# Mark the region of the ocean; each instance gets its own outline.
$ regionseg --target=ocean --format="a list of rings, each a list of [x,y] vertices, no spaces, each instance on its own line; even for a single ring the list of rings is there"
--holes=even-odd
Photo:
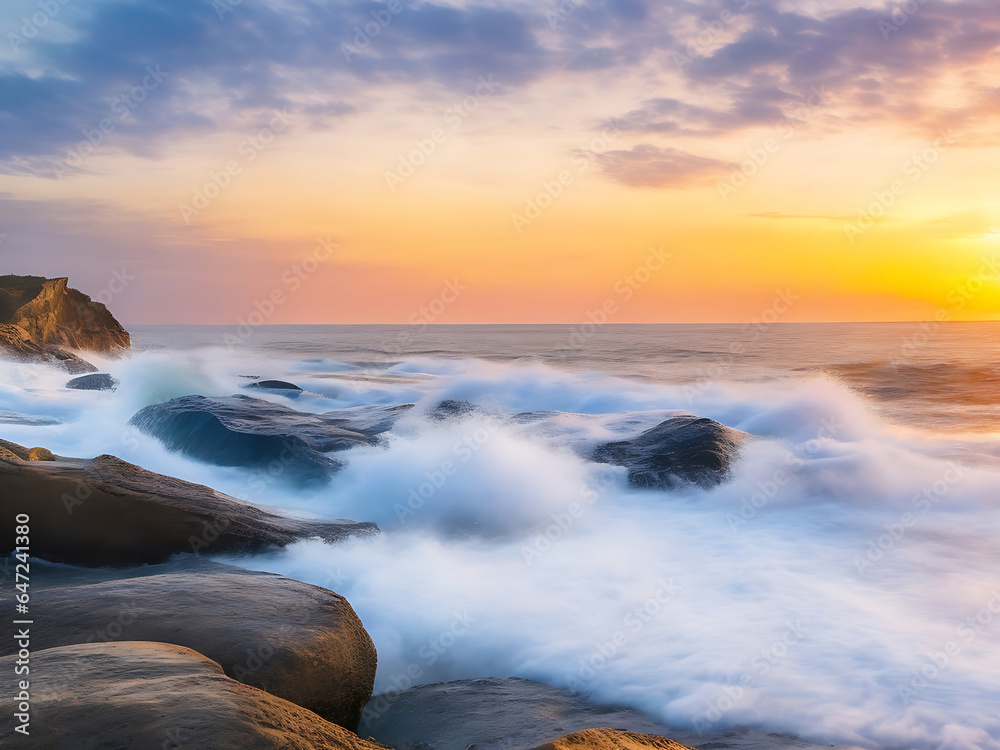
[[[799,734],[810,742],[873,748],[1000,748],[1000,323],[774,324],[741,325],[356,326],[132,327],[134,353],[120,360],[86,356],[122,383],[114,393],[66,390],[67,375],[47,366],[0,362],[0,438],[87,458],[105,453],[295,515],[378,522],[383,534],[330,546],[313,540],[235,562],[334,589],[348,598],[376,643],[380,660],[375,692],[398,691],[413,684],[492,676],[518,676],[576,690],[594,701],[642,709],[665,723],[703,733],[738,725]],[[325,485],[304,487],[239,469],[207,465],[171,452],[127,423],[139,408],[182,395],[226,396],[239,392],[250,376],[291,381],[305,390],[298,398],[253,394],[309,413],[367,404],[417,404],[380,443],[335,454],[346,466]],[[586,460],[599,442],[630,437],[680,412],[705,416],[762,438],[746,444],[728,482],[717,487],[656,490],[631,487],[624,469]],[[430,418],[427,410],[446,399],[474,402],[483,410],[444,421]]]

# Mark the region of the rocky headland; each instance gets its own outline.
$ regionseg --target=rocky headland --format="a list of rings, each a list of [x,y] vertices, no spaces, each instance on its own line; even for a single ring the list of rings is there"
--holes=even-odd
[[[0,350],[5,356],[23,361],[44,361],[56,364],[75,374],[97,371],[95,367],[80,357],[76,351],[108,353],[122,352],[130,348],[130,335],[102,303],[94,301],[84,293],[69,287],[67,278],[47,279],[43,277],[6,275],[0,277]]]

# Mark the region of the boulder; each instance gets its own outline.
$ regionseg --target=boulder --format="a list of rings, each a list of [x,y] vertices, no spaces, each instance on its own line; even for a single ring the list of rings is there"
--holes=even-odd
[[[606,728],[596,728],[573,733],[541,746],[536,750],[692,750],[691,748],[661,736],[640,734]]]
[[[11,746],[52,750],[84,750],[186,748],[226,750],[383,750],[300,706],[227,678],[217,663],[189,649],[163,643],[127,642],[82,644],[32,652],[30,680],[30,737],[19,737],[13,730],[20,722],[8,715],[5,733]],[[12,703],[19,690],[14,669],[17,656],[0,658],[0,685]]]
[[[115,391],[120,382],[109,374],[103,373],[96,373],[81,376],[72,379],[66,383],[66,387],[72,389],[85,390]]]
[[[465,750],[472,745],[478,750],[534,750],[567,734],[595,728],[613,727],[622,732],[672,739],[684,745],[715,750],[821,750],[829,747],[808,744],[797,737],[744,728],[720,728],[707,731],[704,735],[668,726],[634,709],[593,704],[580,695],[531,680],[488,678],[419,686],[402,692],[392,691],[374,697],[363,712],[360,733],[399,750]]]
[[[605,443],[597,447],[590,458],[597,462],[627,467],[629,483],[639,487],[671,489],[687,483],[710,488],[726,479],[743,443],[752,436],[744,432],[727,427],[710,419],[691,416],[681,416],[669,419],[629,440]]]
[[[284,381],[267,379],[269,380],[257,380],[241,387],[243,388],[284,392],[284,395],[296,396],[304,390],[297,385]]]
[[[42,447],[34,447],[28,450],[28,461],[56,461],[56,456],[49,450]]]
[[[32,566],[32,618],[46,626],[32,630],[32,650],[101,641],[156,641],[190,648],[218,663],[227,676],[313,711],[327,720],[353,730],[371,693],[376,669],[376,651],[369,636],[346,598],[325,589],[271,574],[255,572],[190,557],[177,562],[122,571],[95,571],[36,564]],[[0,605],[13,612],[13,586],[0,595]],[[18,648],[11,638],[0,643],[0,655],[14,654]]]
[[[0,322],[21,328],[35,344],[64,346],[72,349],[111,352],[127,349],[131,346],[129,335],[102,303],[92,301],[90,297],[68,286],[68,278],[47,279],[40,276],[0,276]]]
[[[160,563],[179,552],[248,553],[278,548],[300,539],[315,537],[334,542],[353,534],[377,533],[375,524],[344,521],[314,521],[288,518],[217,492],[210,488],[152,472],[107,454],[90,460],[60,457],[53,461],[24,461],[15,449],[8,447],[0,460],[0,513],[7,517],[26,512],[32,517],[32,555],[48,560],[86,566],[121,566]],[[0,554],[9,553],[14,548],[13,525],[6,525],[0,535]]]
[[[289,407],[244,395],[216,398],[193,395],[146,407],[133,416],[130,423],[161,441],[169,449],[208,463],[225,466],[265,467],[278,460],[287,467],[290,476],[302,480],[326,480],[343,465],[326,454],[360,445],[377,443],[376,436],[386,431],[410,405],[360,407],[319,414],[301,412]]]

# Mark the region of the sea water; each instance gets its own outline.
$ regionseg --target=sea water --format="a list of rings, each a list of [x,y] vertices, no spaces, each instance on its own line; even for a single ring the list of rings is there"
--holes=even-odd
[[[122,359],[87,356],[122,383],[114,393],[66,390],[67,374],[46,366],[0,363],[0,408],[43,424],[0,423],[0,437],[78,457],[105,453],[299,516],[376,521],[383,534],[332,545],[310,540],[235,562],[334,589],[349,598],[379,650],[376,692],[453,679],[515,675],[577,690],[596,701],[639,707],[669,724],[706,733],[736,724],[799,734],[812,741],[875,748],[1000,748],[1000,324],[834,324],[626,326],[371,326],[133,327],[134,354]],[[336,454],[346,465],[327,485],[299,488],[277,473],[211,466],[172,453],[127,423],[141,407],[182,395],[224,396],[246,392],[309,413],[367,404],[417,404],[380,443]],[[709,417],[762,438],[746,444],[729,481],[713,489],[650,490],[630,487],[625,470],[586,460],[594,445],[624,439],[681,412]],[[298,398],[241,390],[250,376],[288,380],[305,389]],[[482,410],[441,421],[428,413],[445,398],[475,402]]]

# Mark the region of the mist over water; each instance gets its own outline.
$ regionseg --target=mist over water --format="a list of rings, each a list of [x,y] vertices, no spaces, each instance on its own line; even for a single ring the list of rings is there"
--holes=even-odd
[[[640,707],[671,725],[703,731],[740,724],[800,733],[808,740],[876,748],[1000,748],[1000,411],[996,325],[955,324],[915,345],[916,327],[902,325],[778,326],[757,336],[739,326],[607,326],[586,337],[572,327],[267,327],[236,349],[225,346],[220,328],[138,329],[135,356],[98,363],[122,382],[115,394],[65,390],[66,375],[41,367],[0,363],[0,410],[59,421],[54,425],[4,424],[1,437],[69,455],[109,454],[292,513],[378,522],[383,534],[332,546],[312,540],[237,563],[328,587],[348,597],[379,649],[378,693],[441,680],[515,675],[575,689],[596,701]],[[336,454],[347,466],[325,486],[300,490],[277,477],[254,483],[250,471],[207,466],[174,454],[126,425],[144,405],[183,395],[230,396],[247,382],[243,374],[290,380],[306,390],[298,399],[260,396],[310,413],[363,404],[417,403],[380,444]],[[641,490],[628,486],[625,470],[585,459],[597,443],[636,434],[676,413],[695,413],[761,437],[747,444],[729,482],[715,489]],[[450,420],[434,420],[429,410],[443,399],[469,400],[483,410]],[[745,357],[726,355],[734,341],[746,344]]]

